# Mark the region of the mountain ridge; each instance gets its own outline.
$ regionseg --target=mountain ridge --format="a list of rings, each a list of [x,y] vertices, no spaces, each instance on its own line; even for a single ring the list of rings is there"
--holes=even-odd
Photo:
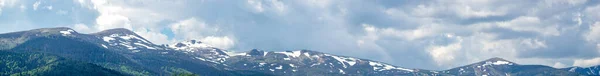
[[[287,75],[293,76],[302,75],[350,75],[354,76],[373,75],[405,75],[412,76],[417,75],[421,76],[452,75],[577,75],[577,71],[571,72],[567,70],[554,68],[540,65],[522,65],[500,58],[496,57],[468,65],[446,70],[429,70],[413,68],[406,68],[377,61],[347,56],[336,55],[310,50],[280,51],[267,51],[256,49],[240,52],[233,52],[213,47],[196,40],[188,40],[172,44],[164,44],[158,45],[149,41],[130,30],[122,28],[111,29],[89,34],[81,34],[69,28],[63,27],[55,28],[42,28],[38,29],[0,34],[0,50],[12,49],[16,47],[22,50],[42,50],[37,52],[55,54],[65,57],[73,57],[68,54],[64,54],[59,52],[78,52],[76,51],[62,51],[59,49],[70,49],[83,51],[87,48],[100,49],[93,51],[87,51],[87,52],[101,52],[102,55],[109,54],[129,63],[130,64],[115,64],[115,61],[99,60],[91,62],[98,65],[132,75],[162,75],[176,73],[195,73],[203,75]],[[124,66],[138,70],[132,73],[122,67]],[[74,57],[82,57],[84,60],[88,57],[75,55]],[[72,48],[68,46],[76,46],[84,48]],[[52,48],[50,49],[30,49],[32,48]],[[87,45],[70,45],[84,43]],[[585,73],[580,73],[584,75],[590,75]],[[197,66],[195,68],[188,66]],[[544,73],[546,72],[555,72],[553,73]],[[90,53],[90,56],[94,54]]]

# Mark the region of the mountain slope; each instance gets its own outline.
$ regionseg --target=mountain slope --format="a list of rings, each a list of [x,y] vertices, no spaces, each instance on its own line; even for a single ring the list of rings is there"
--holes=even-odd
[[[576,76],[579,74],[575,73],[566,71],[554,68],[548,66],[538,65],[521,65],[499,58],[492,58],[490,59],[476,63],[443,71],[441,72],[454,75],[467,76],[535,76],[568,76]]]
[[[45,65],[52,67],[57,67],[51,70],[58,70],[79,69],[71,66],[81,66],[95,70],[101,70],[89,73],[115,74],[109,71],[114,70],[117,74],[141,76],[147,76],[184,74],[193,74],[209,76],[269,76],[273,75],[280,76],[390,76],[500,76],[522,76],[541,75],[576,76],[580,73],[586,75],[593,75],[597,74],[595,68],[573,68],[573,71],[555,68],[539,65],[521,65],[499,58],[494,58],[473,64],[442,71],[436,71],[419,69],[405,68],[381,62],[371,60],[331,54],[308,50],[284,51],[266,51],[255,49],[244,52],[233,52],[213,47],[197,40],[192,40],[171,44],[158,45],[151,42],[129,30],[120,28],[107,30],[96,33],[88,34],[81,34],[69,28],[46,28],[2,34],[0,34],[0,49],[0,53],[37,54],[42,58],[57,58],[66,60],[62,63],[52,64],[45,64],[37,67],[46,67]],[[33,60],[21,59],[14,59],[9,61],[19,63],[2,64],[10,67],[7,69],[1,69],[2,75],[19,74],[32,74],[27,72],[33,68],[24,69],[14,69],[12,65],[27,65]],[[46,75],[63,74],[66,72],[53,72],[36,72],[35,75]],[[87,73],[86,68],[78,73]],[[101,69],[92,69],[97,67],[109,70],[105,71]],[[54,65],[65,65],[64,67]]]
[[[9,75],[25,75],[29,76],[34,75],[38,75],[45,76],[52,75],[56,76],[61,75],[89,76],[121,76],[122,74],[116,71],[104,68],[103,67],[88,63],[70,60],[60,57],[46,54],[36,53],[14,53],[10,52],[0,51],[0,70],[0,75],[4,76]]]
[[[278,75],[294,76],[317,75],[440,75],[434,71],[430,71],[417,69],[411,69],[403,68],[380,62],[343,56],[339,56],[313,51],[305,50],[278,52],[267,52],[256,49],[246,52],[230,52],[204,44],[202,42],[195,40],[191,40],[168,45],[171,48],[195,56],[196,59],[203,61],[208,61],[217,64],[222,64],[231,68],[243,70],[249,70]]]
[[[93,34],[80,34],[68,28],[43,28],[26,31],[16,32],[4,34],[0,34],[0,40],[3,41],[0,50],[8,50],[12,52],[29,53],[39,53],[50,54],[70,59],[92,63],[107,68],[118,71],[125,74],[132,75],[170,75],[180,73],[193,73],[201,75],[264,75],[262,74],[250,71],[238,71],[221,68],[222,66],[212,64],[209,62],[196,60],[186,54],[177,51],[164,49],[166,47],[153,44],[142,38],[138,35],[128,30],[120,29],[115,29]],[[114,39],[106,41],[107,36]],[[154,49],[147,47],[155,47]]]
[[[598,66],[593,66],[584,68],[580,67],[575,67],[563,68],[562,70],[568,71],[570,72],[574,72],[585,75],[595,76],[599,76],[600,74],[600,65],[596,65]]]

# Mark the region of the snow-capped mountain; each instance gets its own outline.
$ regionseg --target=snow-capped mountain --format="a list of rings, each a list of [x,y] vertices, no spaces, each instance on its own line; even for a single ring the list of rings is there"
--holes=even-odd
[[[225,51],[218,48],[213,47],[209,45],[205,44],[200,41],[194,40],[188,40],[190,41],[185,41],[173,44],[167,45],[166,46],[168,49],[173,50],[178,52],[182,52],[186,54],[194,56],[193,58],[214,63],[220,64],[224,62],[226,58],[229,58],[229,56]]]
[[[267,76],[271,75],[282,76],[388,76],[452,76],[456,75],[461,76],[517,76],[548,75],[571,76],[580,74],[597,75],[598,67],[582,68],[570,68],[574,71],[568,70],[562,70],[546,66],[538,65],[520,65],[510,61],[499,58],[494,58],[473,64],[442,71],[436,71],[410,68],[406,68],[399,66],[371,60],[331,54],[309,50],[281,51],[266,51],[257,49],[241,52],[235,52],[213,47],[197,40],[191,40],[170,44],[157,45],[127,29],[112,29],[90,34],[81,34],[69,28],[59,27],[61,28],[44,28],[25,31],[0,34],[0,50],[4,50],[8,52],[23,53],[40,53],[49,54],[96,65],[128,75],[170,75],[183,73],[187,73],[212,76],[235,76],[240,75],[245,76],[252,75]]]
[[[8,33],[0,35],[0,49],[7,49],[15,47],[16,45],[24,42],[30,39],[41,37],[52,36],[62,36],[71,37],[76,35],[80,35],[80,34],[69,28],[59,27],[61,28],[48,28],[36,29],[27,31],[23,31]]]
[[[578,74],[576,73],[565,71],[547,66],[539,65],[520,65],[504,59],[500,58],[492,58],[487,60],[460,67],[454,68],[449,70],[443,71],[441,72],[454,75],[465,76],[535,76],[539,75],[546,76],[550,75],[551,76],[577,76]]]
[[[224,65],[234,69],[249,70],[267,73],[271,73],[277,75],[438,75],[432,71],[428,71],[416,69],[408,69],[380,62],[363,59],[342,56],[338,56],[314,51],[306,50],[276,52],[270,51],[270,52],[254,49],[247,52],[232,52],[213,47],[196,40],[191,40],[168,45],[167,45],[169,49],[173,49],[193,56],[200,61],[206,61]],[[319,71],[313,71],[315,70],[321,70]]]
[[[585,75],[596,76],[600,75],[600,65],[596,65],[598,66],[584,67],[586,68],[580,67],[575,67],[563,68],[563,70],[566,70],[570,72],[575,72]]]
[[[344,56],[339,56],[330,54],[307,50],[286,51],[282,52],[270,52],[254,49],[248,52],[238,53],[227,53],[232,57],[226,59],[225,63],[230,66],[236,67],[241,69],[250,70],[254,70],[262,72],[273,73],[277,75],[369,75],[367,76],[374,75],[439,75],[432,71],[423,70],[417,69],[412,69],[404,68],[380,62]]]
[[[91,34],[101,39],[106,43],[101,44],[102,47],[107,48],[118,48],[124,50],[128,50],[134,53],[137,52],[139,52],[143,50],[154,50],[163,49],[163,48],[157,45],[156,45],[142,37],[129,30],[121,28],[116,28],[118,29],[113,29],[107,30]]]

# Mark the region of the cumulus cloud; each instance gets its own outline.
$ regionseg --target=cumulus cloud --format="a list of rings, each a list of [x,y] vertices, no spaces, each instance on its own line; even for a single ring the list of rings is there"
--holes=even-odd
[[[592,66],[596,66],[596,65],[600,64],[600,58],[594,58],[590,59],[578,59],[574,61],[573,66],[588,67]]]
[[[597,42],[599,41],[596,41],[600,39],[600,22],[595,22],[594,24],[589,26],[589,30],[591,30],[585,34],[585,37],[587,41],[593,42]]]
[[[39,6],[41,3],[41,1],[36,1],[32,6],[33,10],[37,10]]]
[[[557,62],[551,67],[558,68],[565,68],[569,65],[562,64],[564,63]]]
[[[71,25],[72,29],[77,30],[77,32],[84,33],[90,33],[95,32],[95,30],[91,28],[84,24],[76,24],[72,26]]]
[[[556,36],[560,35],[556,25],[544,25],[541,23],[539,18],[535,17],[519,17],[510,21],[504,22],[498,22],[497,24],[499,27],[511,29],[517,31],[526,31],[539,33],[543,35],[552,36]]]
[[[178,38],[185,39],[194,39],[203,37],[209,35],[215,35],[212,33],[218,32],[219,30],[218,28],[209,26],[209,25],[196,19],[197,18],[190,18],[188,19],[182,20],[176,23],[170,25],[171,31],[176,35],[178,35]]]
[[[128,18],[120,15],[111,15],[101,14],[96,20],[97,26],[96,24],[96,28],[100,30],[104,30],[116,28],[122,28],[131,29],[133,28]]]
[[[217,32],[220,32],[220,29],[217,27],[211,26],[202,21],[195,18],[190,18],[188,19],[182,20],[176,23],[170,25],[171,30],[176,37],[174,38],[181,40],[185,40],[200,39],[200,41],[204,42],[218,48],[228,49],[234,46],[234,39],[227,36],[218,36]]]
[[[204,38],[203,38],[199,41],[203,41],[201,42],[206,43],[212,46],[225,49],[229,49],[234,46],[235,42],[234,44],[233,38],[232,40],[231,38],[226,36],[220,37],[209,36]]]
[[[0,15],[3,10],[3,8],[10,7],[12,7],[16,5],[17,4],[19,0],[0,0]]]
[[[152,31],[150,30],[148,30],[144,28],[141,28],[135,31],[134,32],[139,35],[152,42],[153,43],[158,44],[162,44],[173,43],[173,42],[169,40],[167,36],[161,33]]]
[[[437,45],[429,46],[427,49],[427,50],[434,60],[438,65],[439,66],[447,66],[448,64],[453,62],[455,58],[456,57],[454,53],[458,53],[458,51],[462,49],[462,38],[460,37],[456,37],[452,35],[447,35],[448,38],[454,38],[459,41],[446,45]]]

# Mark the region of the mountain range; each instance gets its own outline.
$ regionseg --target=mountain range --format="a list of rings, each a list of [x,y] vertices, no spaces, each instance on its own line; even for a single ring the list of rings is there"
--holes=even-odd
[[[56,28],[43,28],[24,31],[0,34],[0,76],[15,75],[81,75],[88,76],[99,75],[103,76],[107,75],[114,76],[130,76],[183,75],[222,76],[534,76],[581,76],[600,75],[600,66],[588,67],[584,68],[580,67],[557,68],[541,65],[522,65],[500,58],[493,58],[476,63],[446,70],[430,70],[410,68],[406,68],[377,61],[346,56],[335,55],[311,50],[279,51],[266,51],[258,49],[254,49],[244,52],[234,52],[214,47],[197,40],[191,40],[170,44],[155,44],[129,30],[120,28],[107,30],[95,33],[87,34],[82,34],[77,32],[72,29],[63,27]]]

